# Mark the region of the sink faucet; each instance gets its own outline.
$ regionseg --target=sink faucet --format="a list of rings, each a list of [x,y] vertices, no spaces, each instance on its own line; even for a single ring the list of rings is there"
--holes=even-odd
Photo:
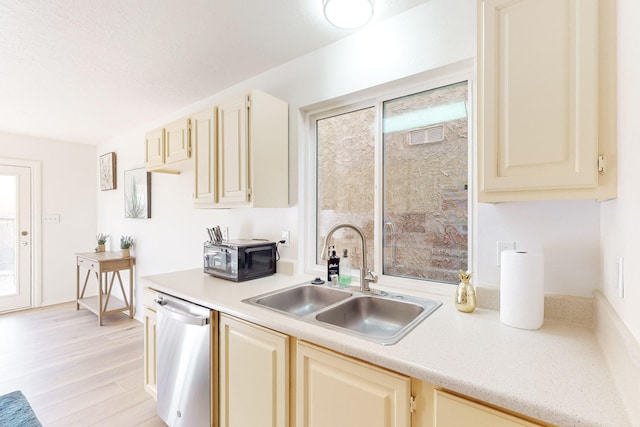
[[[349,228],[355,231],[360,236],[362,244],[362,259],[360,277],[360,290],[363,292],[370,292],[370,282],[377,283],[378,276],[367,268],[366,245],[366,240],[364,234],[360,228],[354,225],[345,223],[336,225],[329,230],[324,240],[322,252],[322,259],[325,260],[327,259],[328,244],[335,231],[342,228]]]

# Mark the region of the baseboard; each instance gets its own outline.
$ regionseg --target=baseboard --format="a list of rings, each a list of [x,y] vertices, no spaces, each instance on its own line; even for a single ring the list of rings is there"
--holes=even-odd
[[[596,337],[604,354],[623,402],[627,409],[631,424],[640,426],[640,385],[640,344],[624,324],[606,298],[599,290],[595,292],[596,320],[595,329]]]

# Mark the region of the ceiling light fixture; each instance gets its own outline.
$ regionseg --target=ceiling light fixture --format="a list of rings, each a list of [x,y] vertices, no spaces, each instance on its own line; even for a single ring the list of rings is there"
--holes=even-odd
[[[374,0],[323,0],[323,4],[324,14],[327,20],[336,27],[344,29],[353,29],[361,27],[368,23],[372,17],[374,12]]]

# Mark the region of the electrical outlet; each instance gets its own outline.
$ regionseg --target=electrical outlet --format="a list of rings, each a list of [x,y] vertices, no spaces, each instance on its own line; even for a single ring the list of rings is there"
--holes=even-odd
[[[497,244],[497,266],[500,267],[501,265],[501,255],[502,251],[507,250],[514,250],[516,246],[516,242],[510,242],[498,241]]]
[[[281,236],[281,240],[284,240],[284,243],[282,243],[282,246],[289,247],[289,231],[282,231]]]

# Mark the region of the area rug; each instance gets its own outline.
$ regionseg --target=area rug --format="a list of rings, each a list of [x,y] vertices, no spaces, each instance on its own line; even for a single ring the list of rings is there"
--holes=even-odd
[[[41,424],[37,418],[33,410],[29,404],[26,398],[21,391],[16,391],[0,396],[0,427],[41,427]]]

